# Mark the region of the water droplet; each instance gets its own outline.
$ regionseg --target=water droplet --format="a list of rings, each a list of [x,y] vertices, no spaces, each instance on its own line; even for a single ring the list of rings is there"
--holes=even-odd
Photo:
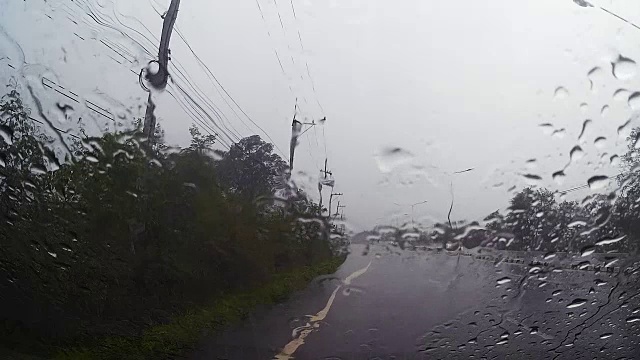
[[[567,98],[569,95],[569,93],[567,89],[561,86],[559,87],[557,87],[554,92],[554,98],[558,100]]]
[[[588,110],[588,104],[586,103],[581,103],[579,107],[580,111],[583,111],[581,112],[586,113]]]
[[[44,166],[40,165],[32,165],[30,168],[30,172],[35,175],[39,175],[46,174],[47,172],[46,168]]]
[[[581,7],[592,7],[594,6],[585,0],[573,0],[575,4],[576,4]]]
[[[596,91],[595,86],[594,86],[597,80],[599,81],[603,78],[604,72],[600,67],[594,67],[588,72],[587,77],[589,80],[590,86],[590,90],[594,92]]]
[[[626,235],[621,236],[616,238],[606,238],[599,241],[595,244],[597,246],[608,245],[616,243],[626,238]]]
[[[538,125],[542,130],[545,135],[551,135],[553,132],[553,124],[549,123],[543,123]]]
[[[635,61],[634,61],[621,55],[616,59],[616,61],[612,63],[612,70],[613,74],[617,79],[622,80],[627,80],[633,78],[636,74],[637,70]]]
[[[600,189],[607,186],[609,182],[609,177],[601,175],[597,175],[592,177],[588,179],[588,183],[589,187],[591,190],[595,190]]]
[[[543,179],[541,178],[543,177],[538,176],[540,175],[532,174],[522,174],[522,176],[531,182],[537,182]]]
[[[566,130],[565,128],[561,128],[561,129],[554,130],[552,134],[552,137],[560,139],[564,138],[566,134]]]
[[[631,94],[628,99],[628,104],[631,109],[635,111],[640,109],[640,92],[635,92]]]
[[[620,161],[620,159],[618,155],[612,155],[610,158],[610,164],[613,166],[618,166]]]
[[[389,173],[395,168],[406,163],[410,162],[413,157],[413,154],[406,150],[398,147],[393,148],[385,148],[380,151],[375,157],[379,170],[384,173]]]
[[[553,180],[559,185],[562,185],[566,176],[566,175],[563,170],[561,170],[553,173],[552,176]]]
[[[86,155],[85,160],[93,163],[98,163],[99,161],[96,157],[92,156],[87,156]]]
[[[508,339],[503,339],[497,342],[496,341],[496,345],[503,345],[508,343]]]
[[[579,141],[582,141],[589,127],[592,122],[592,120],[588,119],[583,122],[582,130],[578,138]]]
[[[2,138],[7,145],[12,145],[13,143],[12,138],[13,140],[13,131],[9,126],[5,125],[0,125],[0,138]]]
[[[548,260],[553,258],[557,256],[556,255],[554,252],[551,252],[544,255],[544,260]]]
[[[571,163],[580,159],[584,156],[584,152],[580,146],[577,145],[573,147],[570,152],[570,157]]]
[[[606,138],[602,136],[598,137],[594,140],[594,146],[599,149],[604,149],[602,148],[606,147]]]
[[[48,251],[47,253],[54,258],[57,258],[58,256],[56,253],[52,252],[50,252]]]
[[[602,118],[607,118],[609,114],[610,110],[610,107],[608,105],[604,105],[601,109],[600,113]]]
[[[605,333],[600,335],[600,339],[606,339],[612,336],[614,334],[612,333]]]
[[[579,307],[587,303],[587,300],[583,299],[574,299],[571,303],[567,305],[567,308],[574,308]]]
[[[511,278],[507,277],[502,277],[504,278],[501,278],[497,280],[497,284],[500,285],[508,283],[512,281]]]
[[[632,323],[640,321],[640,317],[636,316],[633,316],[626,319],[627,324],[628,323]]]
[[[588,246],[581,249],[581,256],[583,257],[588,256],[594,253],[595,251],[595,247],[593,246]]]
[[[628,97],[629,91],[625,89],[619,89],[615,91],[613,95],[613,99],[618,101],[627,100],[628,100]]]
[[[562,290],[556,290],[552,292],[552,296],[557,296],[562,293]]]

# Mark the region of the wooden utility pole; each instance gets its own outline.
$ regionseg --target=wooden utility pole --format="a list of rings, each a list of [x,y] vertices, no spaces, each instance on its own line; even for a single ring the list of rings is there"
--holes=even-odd
[[[319,203],[321,214],[322,212],[322,206],[323,202],[322,191],[322,186],[324,185],[328,185],[332,187],[333,187],[333,180],[329,179],[328,181],[327,176],[328,175],[332,175],[332,172],[327,170],[327,164],[328,160],[325,158],[324,166],[324,170],[320,169],[320,173],[324,173],[324,180],[320,181],[318,181],[318,188],[320,200]],[[331,211],[331,205],[329,208],[329,215]]]
[[[332,200],[333,196],[340,196],[344,194],[342,193],[333,193],[333,191],[330,195],[329,210],[329,215],[331,215],[332,205]]]
[[[340,205],[340,201],[338,201],[338,204],[336,210],[335,217],[337,217],[342,208],[343,208],[347,207],[343,205]]]
[[[159,47],[158,60],[156,61],[158,65],[158,71],[154,73],[147,71],[145,77],[151,86],[156,89],[162,90],[166,87],[168,76],[168,62],[170,58],[170,54],[169,45],[171,36],[177,17],[180,0],[172,0],[168,9],[164,16],[162,32]],[[152,141],[156,125],[156,118],[154,114],[155,106],[150,91],[149,93],[143,128],[143,132],[149,141]]]
[[[327,170],[327,164],[328,160],[325,158],[324,166],[324,170],[320,169],[320,172],[324,173],[324,178],[327,179],[327,175],[333,175],[332,172]]]

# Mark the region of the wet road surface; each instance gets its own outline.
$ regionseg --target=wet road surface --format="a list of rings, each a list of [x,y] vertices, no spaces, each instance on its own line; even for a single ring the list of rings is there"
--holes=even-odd
[[[335,274],[315,279],[305,290],[295,294],[289,301],[271,308],[259,310],[243,323],[204,341],[192,359],[375,359],[500,359],[508,357],[537,359],[622,358],[640,358],[640,287],[636,273],[571,270],[571,266],[536,266],[528,259],[522,263],[508,263],[509,254],[501,253],[502,261],[484,258],[472,253],[462,254],[421,250],[402,250],[384,245],[352,245],[349,257]]]

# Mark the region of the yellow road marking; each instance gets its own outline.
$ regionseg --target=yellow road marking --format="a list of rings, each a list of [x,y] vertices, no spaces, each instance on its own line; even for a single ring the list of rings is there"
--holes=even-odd
[[[293,359],[292,355],[297,351],[297,349],[305,343],[304,340],[313,330],[319,328],[319,322],[325,319],[335,299],[338,290],[344,285],[350,285],[353,280],[367,272],[371,264],[371,260],[366,267],[356,271],[348,276],[343,280],[343,284],[337,286],[335,290],[333,291],[324,308],[314,315],[309,318],[309,322],[305,325],[299,328],[298,336],[285,345],[281,352],[274,357],[274,360],[286,360]]]

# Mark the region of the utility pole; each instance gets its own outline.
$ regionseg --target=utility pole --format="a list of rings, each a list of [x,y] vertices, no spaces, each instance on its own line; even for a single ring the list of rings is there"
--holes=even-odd
[[[330,195],[329,210],[329,215],[331,215],[332,204],[332,200],[333,196],[340,196],[344,194],[342,193],[333,193],[333,191]]]
[[[296,120],[296,115],[295,113],[292,122],[292,132],[290,144],[290,157],[289,161],[290,175],[293,170],[295,149],[297,145],[298,141],[298,136],[299,138],[302,128],[302,123]]]
[[[342,208],[344,208],[347,206],[341,205],[340,206],[340,201],[338,201],[338,203],[335,216],[337,217]],[[343,214],[342,217],[343,219]]]
[[[394,203],[395,205],[403,207],[406,206],[410,206],[411,208],[411,216],[412,226],[414,226],[414,207],[418,205],[424,204],[428,202],[428,200],[423,200],[425,201],[417,202],[412,204],[408,204],[404,205],[402,204]]]
[[[324,166],[324,170],[320,169],[320,173],[324,173],[324,180],[318,182],[318,187],[319,195],[320,199],[319,204],[321,212],[322,212],[323,197],[322,196],[322,186],[324,185],[328,185],[332,187],[333,187],[333,180],[327,179],[327,175],[333,175],[332,172],[327,170],[327,164],[328,160],[325,158]],[[331,205],[329,208],[329,214],[331,210]]]
[[[324,178],[327,179],[327,175],[333,175],[332,172],[327,170],[327,164],[328,160],[325,158],[324,166],[324,170],[320,169],[320,172],[324,173]]]
[[[161,90],[166,87],[168,76],[168,63],[170,56],[169,44],[174,25],[177,17],[180,0],[172,0],[170,4],[169,8],[163,17],[164,18],[162,32],[159,47],[158,60],[153,62],[157,62],[158,66],[158,71],[154,73],[147,71],[145,76],[150,85],[156,89]],[[153,141],[153,137],[156,125],[156,118],[154,114],[155,106],[152,100],[151,91],[149,93],[143,128],[143,132],[149,141]]]
[[[290,162],[289,160],[290,173],[292,173],[294,161],[294,157],[295,149],[298,143],[298,138],[311,128],[317,124],[314,120],[310,123],[302,123],[296,119],[297,111],[297,103],[296,105],[295,110],[292,122],[292,134],[290,144]],[[303,125],[310,125],[307,129],[303,131],[302,130]],[[324,118],[319,121],[322,122],[327,120]]]

